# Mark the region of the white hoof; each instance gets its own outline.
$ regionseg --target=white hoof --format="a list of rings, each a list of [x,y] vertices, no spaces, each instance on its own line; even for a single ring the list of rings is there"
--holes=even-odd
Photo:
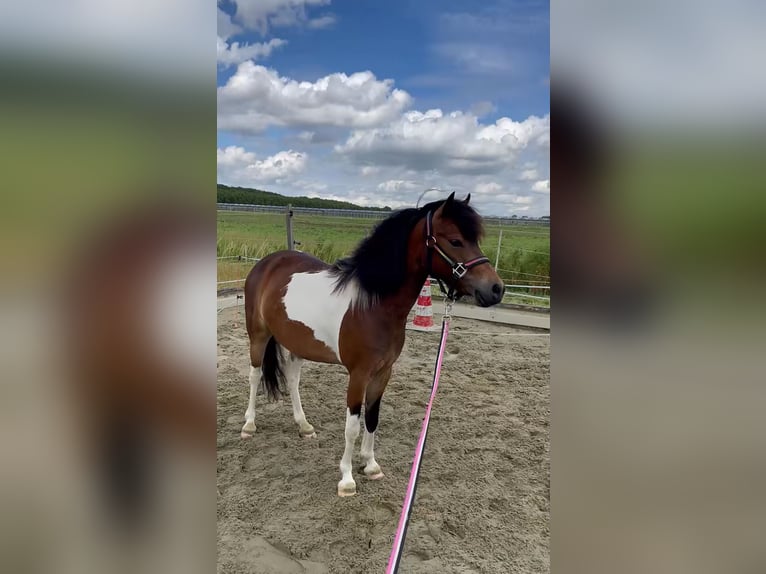
[[[241,438],[246,439],[252,438],[253,433],[255,433],[256,429],[255,423],[248,421],[243,427],[241,433]]]
[[[370,480],[377,480],[384,477],[384,475],[378,464],[375,464],[374,466],[364,469],[363,471],[366,477]]]
[[[313,426],[308,424],[304,427],[299,427],[299,435],[303,438],[316,438],[316,434],[315,430]]]
[[[352,479],[352,481],[345,483],[342,481],[339,482],[338,487],[338,496],[345,497],[352,496],[356,494],[356,484]]]

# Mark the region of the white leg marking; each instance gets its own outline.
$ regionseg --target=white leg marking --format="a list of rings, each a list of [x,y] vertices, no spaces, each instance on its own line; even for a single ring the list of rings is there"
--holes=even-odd
[[[374,480],[381,478],[384,476],[379,466],[374,457],[374,432],[370,433],[365,429],[361,445],[361,455],[365,462],[364,473],[369,479]]]
[[[338,496],[350,496],[356,493],[356,484],[352,475],[352,456],[355,443],[360,431],[359,415],[351,415],[350,411],[347,407],[345,431],[345,448],[343,456],[340,463],[340,469],[342,474],[342,478],[338,484]]]
[[[251,438],[256,429],[255,420],[255,404],[256,390],[261,378],[261,369],[251,366],[249,375],[250,391],[248,406],[245,415],[245,423],[240,434],[242,438]]]
[[[309,424],[303,411],[299,392],[300,374],[303,359],[297,358],[291,355],[287,349],[282,348],[282,356],[286,359],[283,366],[292,405],[294,420],[298,424],[300,435],[305,438],[315,438],[316,434],[313,426]]]

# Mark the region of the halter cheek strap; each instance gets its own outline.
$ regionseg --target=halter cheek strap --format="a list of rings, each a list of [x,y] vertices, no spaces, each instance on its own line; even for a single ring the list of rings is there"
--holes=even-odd
[[[458,262],[453,259],[439,246],[433,233],[432,218],[433,212],[429,211],[426,218],[426,231],[427,265],[429,274],[431,270],[432,254],[434,250],[451,267],[452,273],[454,278],[459,280],[472,268],[491,261],[485,256],[480,256],[465,262]],[[446,292],[449,299],[454,300],[455,288],[451,286],[447,293],[442,284],[441,279],[437,279],[443,292]]]

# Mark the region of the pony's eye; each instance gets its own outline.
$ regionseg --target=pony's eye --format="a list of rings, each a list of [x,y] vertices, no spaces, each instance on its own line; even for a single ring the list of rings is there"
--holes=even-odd
[[[451,239],[453,240],[450,240],[450,244],[455,247],[460,248],[458,247],[463,247],[463,243],[459,240],[455,239]]]

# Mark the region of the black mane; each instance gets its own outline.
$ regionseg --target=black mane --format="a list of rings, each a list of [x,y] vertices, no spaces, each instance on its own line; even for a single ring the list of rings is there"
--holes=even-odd
[[[435,211],[445,200],[428,203],[420,208],[411,208],[399,210],[375,226],[370,235],[359,244],[351,256],[335,262],[331,271],[338,276],[335,291],[344,289],[352,280],[356,280],[365,294],[375,301],[395,293],[401,288],[407,278],[407,256],[409,236],[415,225],[431,211]],[[454,199],[445,208],[442,215],[455,223],[465,239],[470,242],[478,242],[484,233],[481,218],[478,213],[465,202]]]

